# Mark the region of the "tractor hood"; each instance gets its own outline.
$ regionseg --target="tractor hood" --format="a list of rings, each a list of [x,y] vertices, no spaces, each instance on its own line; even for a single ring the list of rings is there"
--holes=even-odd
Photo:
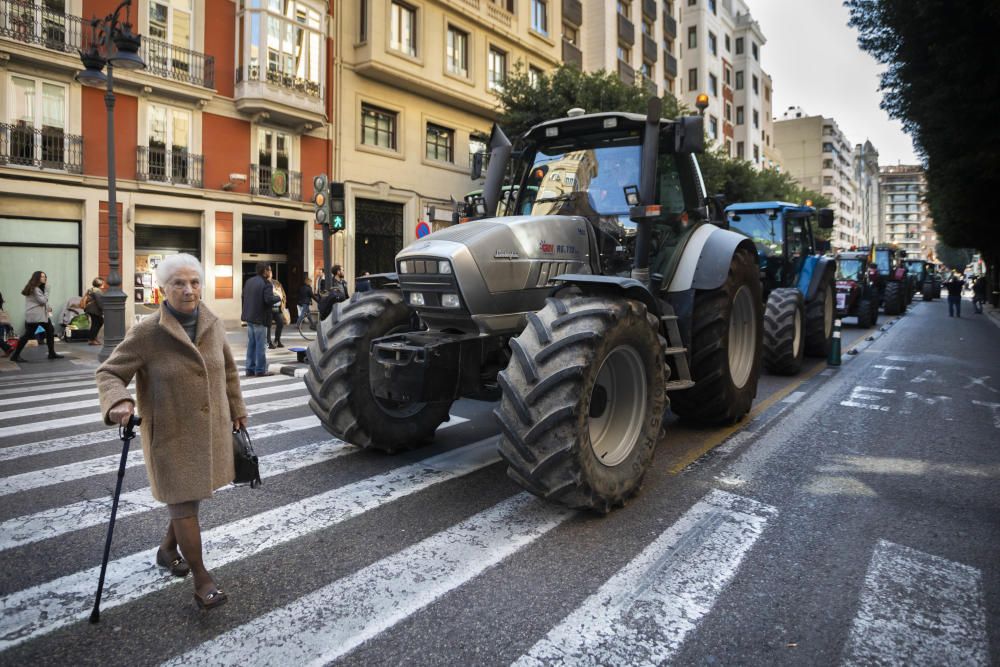
[[[473,222],[451,227],[424,237],[401,251],[396,257],[396,267],[404,297],[430,327],[494,333],[522,327],[526,314],[540,309],[550,288],[549,280],[556,275],[567,273],[591,273],[591,225],[585,218],[573,216],[511,216]]]

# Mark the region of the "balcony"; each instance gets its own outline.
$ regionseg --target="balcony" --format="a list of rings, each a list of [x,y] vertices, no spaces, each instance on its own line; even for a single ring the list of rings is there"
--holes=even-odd
[[[38,45],[45,48],[66,53],[75,53],[81,46],[81,18],[64,14],[24,0],[0,0],[0,36],[23,43]]]
[[[582,54],[581,50],[571,43],[569,41],[563,40],[562,45],[562,59],[565,64],[569,65],[573,65],[582,70]]]
[[[617,14],[618,24],[618,35],[619,41],[630,46],[634,45],[635,37],[635,33],[634,24],[621,14]]]
[[[632,67],[620,60],[617,62],[619,77],[626,85],[632,86],[635,82],[635,73]]]
[[[642,45],[643,60],[654,63],[658,60],[658,49],[655,40],[648,35],[644,34],[642,40],[643,47]]]
[[[301,201],[301,173],[264,165],[250,164],[250,193],[254,195]]]
[[[655,21],[656,13],[656,7],[657,3],[656,0],[642,0],[641,7],[642,15],[651,21]]]
[[[189,153],[185,150],[175,151],[168,150],[164,147],[148,146],[138,146],[137,151],[137,160],[136,179],[141,181],[156,182],[178,185],[186,185],[200,188],[203,184],[203,156]]]
[[[578,0],[562,0],[562,15],[563,21],[577,27],[582,26],[582,3]]]
[[[214,57],[143,36],[140,54],[147,66],[146,71],[154,75],[211,89],[215,87]]]
[[[325,112],[322,86],[316,82],[269,69],[263,70],[252,63],[244,68],[237,68],[235,98],[236,106],[239,111],[250,114],[266,114],[272,122],[296,128],[306,125],[319,125],[325,122]]]
[[[664,35],[669,39],[675,39],[677,35],[677,24],[675,19],[666,12],[663,12],[663,25]]]
[[[37,129],[23,124],[0,124],[0,165],[15,165],[62,171],[77,174],[82,174],[83,137],[76,135],[65,134],[62,129],[52,128]]]
[[[678,70],[678,62],[675,56],[665,52],[665,59],[664,66],[666,75],[672,78],[676,78]]]

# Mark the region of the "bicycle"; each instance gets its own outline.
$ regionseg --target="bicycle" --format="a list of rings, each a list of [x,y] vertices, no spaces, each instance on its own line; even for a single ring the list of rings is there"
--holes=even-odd
[[[319,311],[310,309],[307,315],[298,319],[297,326],[298,331],[304,340],[310,341],[314,339],[317,331],[317,324],[319,320]]]

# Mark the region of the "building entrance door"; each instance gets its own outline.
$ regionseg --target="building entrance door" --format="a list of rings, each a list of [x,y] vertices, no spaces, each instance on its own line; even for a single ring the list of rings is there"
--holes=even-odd
[[[294,319],[297,293],[302,284],[305,259],[304,223],[300,221],[278,220],[248,216],[243,217],[243,238],[241,260],[241,285],[254,275],[256,262],[266,262],[271,266],[273,277],[277,279],[285,289],[290,316]]]
[[[355,267],[357,275],[362,275],[366,272],[373,273],[395,272],[394,257],[403,247],[404,208],[402,204],[359,198],[355,200],[356,233],[355,238]]]

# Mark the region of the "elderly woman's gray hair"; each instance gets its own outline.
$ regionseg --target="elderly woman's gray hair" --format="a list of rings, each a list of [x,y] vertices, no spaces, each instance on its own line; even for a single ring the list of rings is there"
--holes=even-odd
[[[155,270],[156,281],[159,285],[164,286],[169,282],[174,273],[183,268],[190,268],[194,269],[198,272],[202,285],[204,285],[205,279],[204,269],[198,259],[189,254],[183,253],[169,255],[162,260]]]

